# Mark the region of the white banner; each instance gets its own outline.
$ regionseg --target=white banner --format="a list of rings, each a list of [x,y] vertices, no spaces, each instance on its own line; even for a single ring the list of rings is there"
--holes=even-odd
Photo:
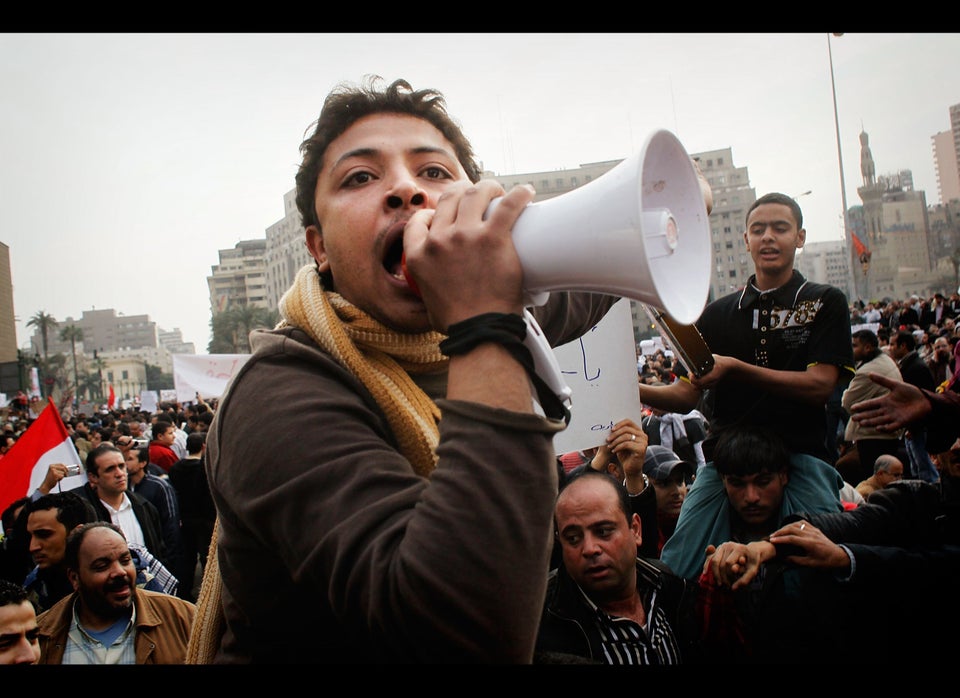
[[[249,358],[250,354],[233,354],[201,355],[173,354],[174,381],[177,399],[180,403],[196,401],[197,392],[204,399],[221,398],[229,381]]]
[[[140,393],[140,410],[152,414],[157,411],[159,402],[157,391],[143,390]]]
[[[639,397],[636,347],[629,301],[622,299],[614,305],[601,322],[577,340],[556,348],[554,352],[566,381],[572,392],[571,421],[567,429],[553,437],[556,455],[600,446],[615,424],[625,418],[632,419],[639,427],[642,417],[642,405]]]

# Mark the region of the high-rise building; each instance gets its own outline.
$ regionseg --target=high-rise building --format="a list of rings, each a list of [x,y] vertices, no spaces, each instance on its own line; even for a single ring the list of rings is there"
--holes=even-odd
[[[960,104],[956,104],[949,107],[951,129],[931,136],[932,141],[938,188],[939,200],[941,204],[946,203],[954,199],[960,199]]]
[[[266,242],[264,258],[265,264],[266,294],[267,307],[277,309],[281,297],[292,285],[296,275],[300,268],[313,262],[305,243],[305,232],[295,200],[296,189],[286,192],[283,198],[285,212],[284,217],[266,229]]]
[[[212,312],[214,316],[231,308],[249,305],[268,308],[265,267],[266,239],[253,239],[238,242],[232,249],[219,250],[219,264],[211,266],[211,275],[207,277]]]
[[[71,343],[60,339],[60,332],[64,327],[75,326],[83,332],[83,340],[77,343],[77,350],[83,353],[85,346],[91,354],[94,348],[103,351],[137,350],[147,348],[157,348],[159,344],[157,324],[147,315],[125,315],[112,309],[84,310],[79,320],[69,316],[63,320],[59,320],[55,331],[48,335],[48,353],[52,355],[58,353],[71,354]],[[32,352],[42,352],[42,339],[36,330],[30,339]]]
[[[713,208],[710,216],[711,234],[712,274],[710,300],[717,299],[745,286],[754,271],[753,263],[743,238],[747,210],[757,200],[755,189],[750,186],[748,168],[735,166],[730,148],[690,154],[697,161],[713,192]]]
[[[126,315],[113,309],[93,309],[83,311],[79,320],[70,316],[58,321],[55,329],[48,334],[48,356],[53,357],[59,354],[71,358],[75,349],[77,357],[77,372],[80,376],[92,372],[98,374],[101,389],[105,395],[110,385],[114,386],[117,396],[128,399],[147,388],[146,373],[148,365],[159,367],[161,373],[172,374],[172,353],[195,353],[193,344],[183,342],[181,330],[164,331],[147,315]],[[73,346],[59,337],[62,329],[73,325],[82,331],[84,337]],[[42,339],[38,330],[30,337],[29,356],[42,354]],[[65,368],[68,389],[74,387],[73,360],[67,360]]]
[[[843,240],[837,240],[818,242],[807,242],[796,256],[795,267],[804,277],[813,282],[829,284],[841,289],[847,288],[849,279],[848,250]]]
[[[913,191],[912,173],[908,170],[902,170],[894,174],[875,176],[875,165],[866,132],[861,132],[861,171],[864,184],[857,189],[863,207],[851,207],[850,216],[853,230],[870,251],[870,261],[866,270],[856,270],[858,296],[864,300],[875,300],[887,297],[902,299],[912,294],[927,295],[933,285],[934,258],[929,235],[928,215],[924,191]]]
[[[191,342],[184,342],[182,332],[178,327],[171,330],[164,330],[158,327],[158,339],[160,345],[172,354],[195,354],[195,345]]]
[[[9,247],[0,241],[0,392],[12,397],[21,386],[20,365],[18,359],[15,319],[13,299],[13,289]]]

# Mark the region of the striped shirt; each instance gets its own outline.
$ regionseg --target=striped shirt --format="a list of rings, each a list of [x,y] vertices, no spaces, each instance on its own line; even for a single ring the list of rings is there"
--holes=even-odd
[[[593,610],[593,619],[601,638],[603,658],[608,665],[671,665],[682,663],[680,646],[664,610],[658,603],[657,596],[658,581],[653,571],[638,563],[637,568],[638,579],[637,584],[646,612],[646,621],[643,626],[630,619],[610,615],[601,609],[580,589],[585,604]]]

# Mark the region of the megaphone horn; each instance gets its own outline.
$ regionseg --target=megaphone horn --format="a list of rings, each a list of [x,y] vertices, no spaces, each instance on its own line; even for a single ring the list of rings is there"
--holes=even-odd
[[[691,324],[699,318],[709,294],[711,267],[709,219],[699,180],[691,158],[675,135],[664,129],[650,133],[641,150],[593,181],[557,197],[529,204],[514,224],[513,239],[524,274],[523,286],[529,305],[543,305],[552,291],[586,291],[626,297],[662,309],[680,323]],[[498,198],[489,205],[487,216],[499,202]]]

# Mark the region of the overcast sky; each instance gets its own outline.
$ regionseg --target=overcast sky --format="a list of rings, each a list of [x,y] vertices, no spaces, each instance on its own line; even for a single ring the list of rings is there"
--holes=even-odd
[[[801,197],[809,241],[841,239],[842,206],[826,33],[676,34],[0,34],[0,240],[10,247],[19,347],[28,342],[27,320],[41,309],[61,320],[93,308],[148,315],[164,329],[177,329],[204,354],[209,338],[210,303],[206,280],[221,250],[245,239],[265,238],[265,229],[283,217],[283,194],[293,189],[300,144],[329,90],[342,80],[357,82],[370,73],[442,91],[485,167],[500,175],[577,167],[582,163],[623,158],[640,148],[649,133],[662,127],[674,131],[689,152],[731,148],[735,166],[746,166],[757,195],[776,190]],[[858,204],[860,130],[868,132],[878,175],[912,169],[916,189],[925,191],[928,204],[939,203],[930,137],[949,128],[949,106],[960,102],[960,34],[847,34],[831,40],[848,206]]]

